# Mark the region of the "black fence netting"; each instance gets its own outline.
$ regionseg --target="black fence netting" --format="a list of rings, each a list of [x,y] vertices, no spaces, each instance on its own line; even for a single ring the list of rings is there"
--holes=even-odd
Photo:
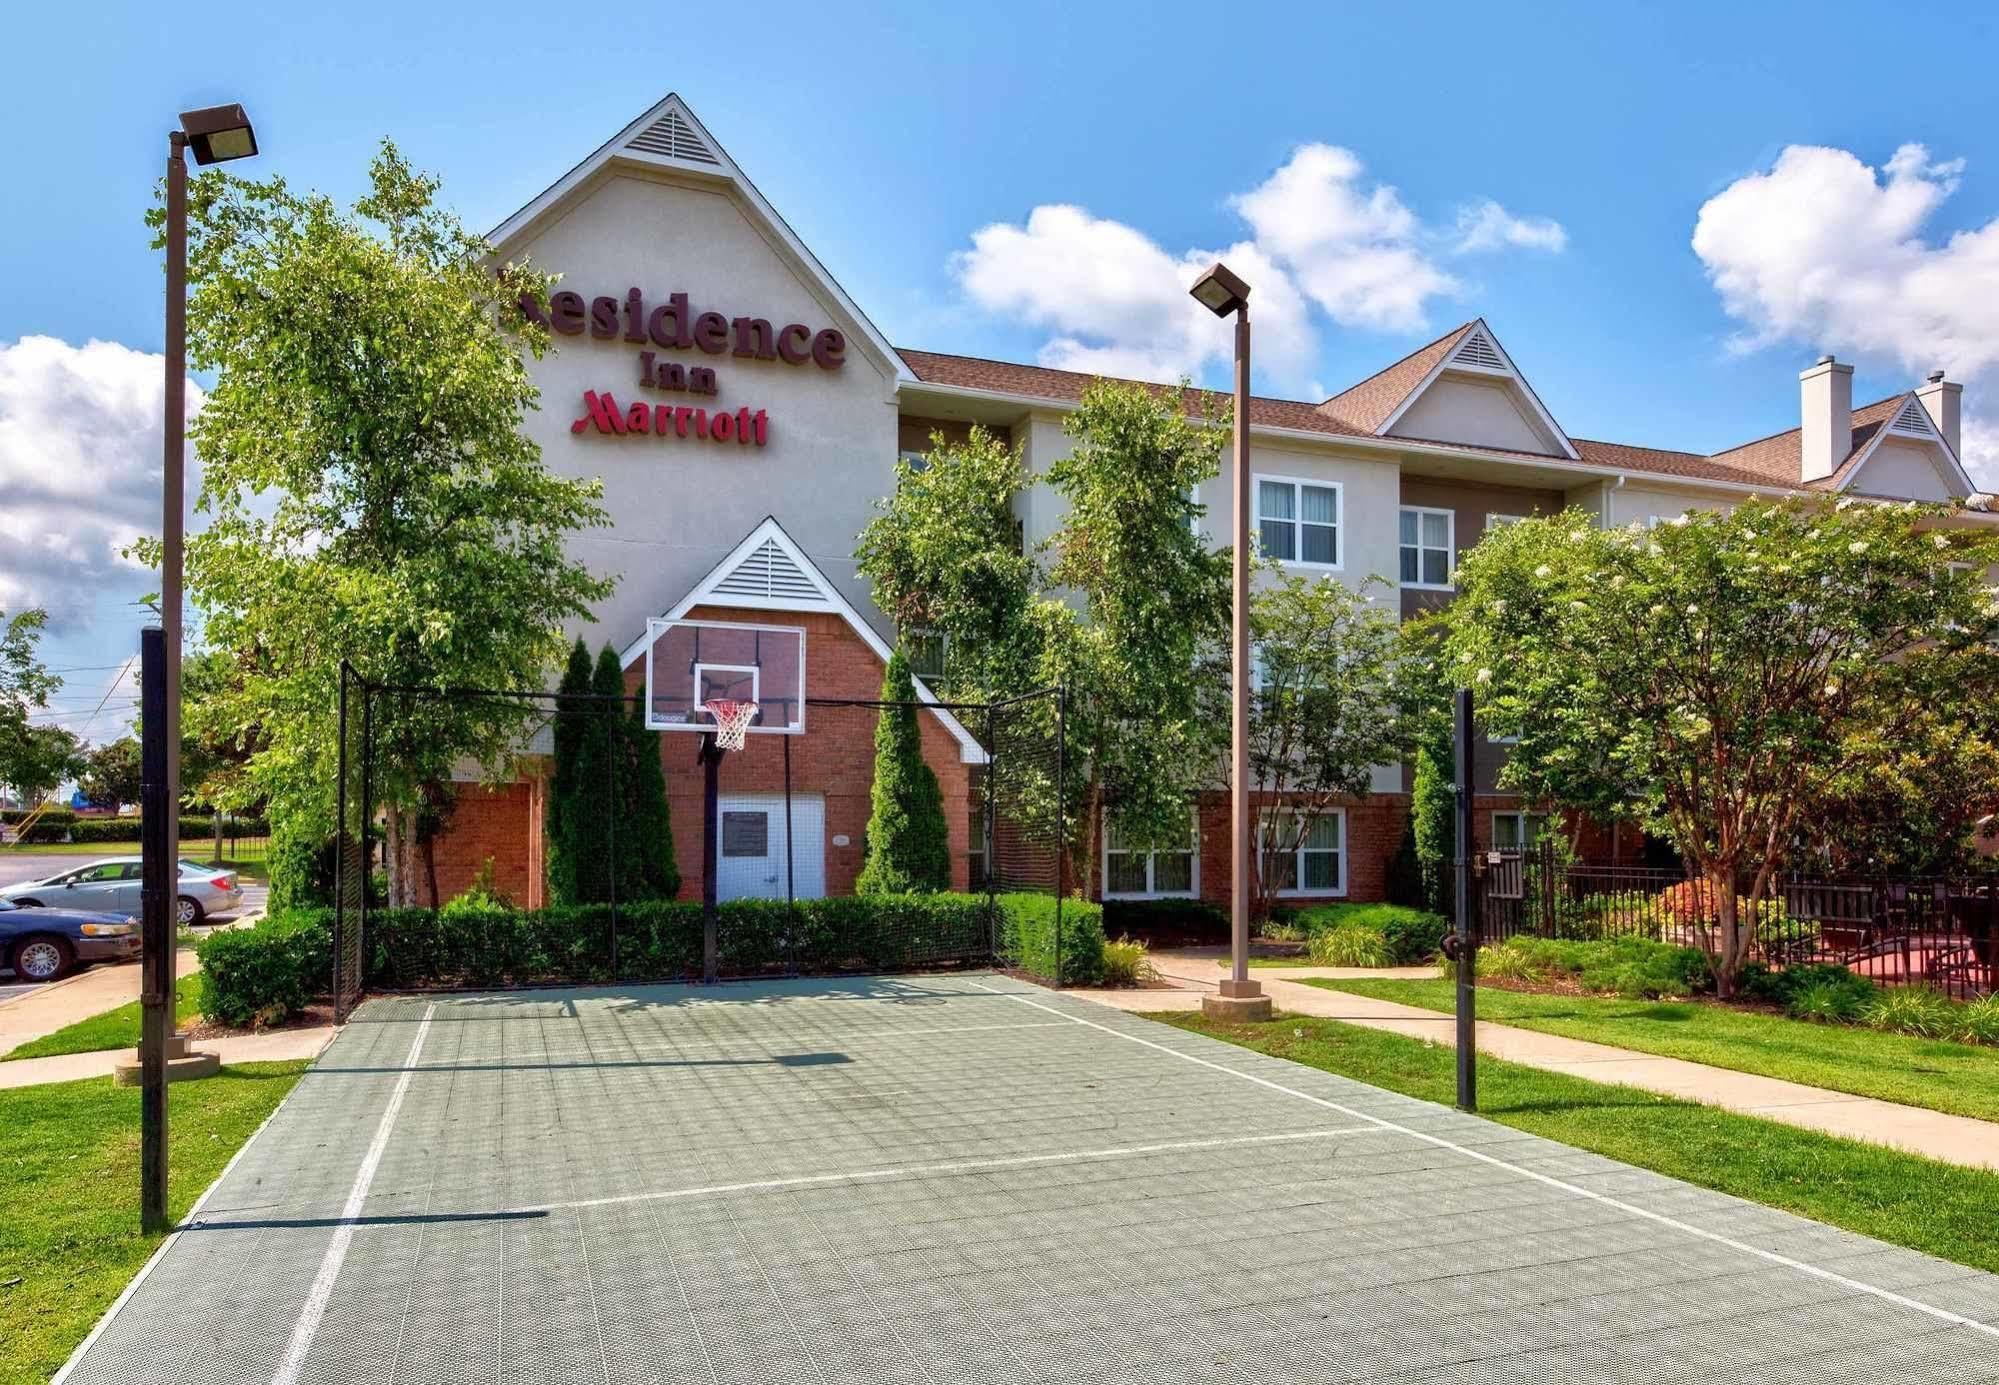
[[[365,990],[717,979],[998,965],[1061,981],[1065,813],[1062,695],[1055,689],[988,705],[809,700],[801,734],[749,734],[742,750],[719,751],[708,732],[648,729],[638,697],[380,687],[342,672],[340,820],[334,935],[336,1009],[343,1015]],[[445,777],[411,783],[397,775],[424,736],[486,745]],[[893,846],[871,853],[871,833]]]

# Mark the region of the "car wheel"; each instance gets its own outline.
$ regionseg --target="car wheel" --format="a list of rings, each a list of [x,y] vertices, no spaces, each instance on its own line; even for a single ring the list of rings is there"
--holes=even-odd
[[[73,954],[69,944],[59,937],[37,935],[23,939],[15,945],[12,955],[12,965],[18,980],[38,983],[57,980],[67,972],[72,964]]]
[[[182,896],[177,899],[176,908],[176,924],[181,927],[190,927],[199,926],[203,921],[204,915],[201,905],[193,898]]]

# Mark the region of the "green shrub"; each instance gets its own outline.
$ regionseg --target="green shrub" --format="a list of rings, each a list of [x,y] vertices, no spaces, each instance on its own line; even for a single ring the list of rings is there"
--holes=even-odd
[[[237,1027],[263,1026],[281,1023],[301,1013],[313,997],[329,991],[332,948],[331,920],[328,910],[303,910],[266,918],[253,928],[216,930],[197,945],[197,956],[202,969],[201,1012],[207,1021]]]
[[[1014,893],[996,896],[1000,915],[1000,954],[1004,961],[1034,976],[1052,979],[1059,976],[1064,985],[1086,986],[1099,984],[1103,976],[1105,939],[1101,906],[1075,898],[1060,901],[1060,968],[1058,973],[1056,952],[1057,898],[1049,895]]]
[[[1105,943],[1103,954],[1103,985],[1115,987],[1132,987],[1148,983],[1156,979],[1158,974],[1145,943],[1125,937]]]
[[[857,894],[870,895],[947,890],[951,867],[947,828],[938,778],[923,756],[912,675],[904,655],[897,649],[886,664],[874,740],[875,749],[870,816],[865,833],[866,860],[854,886]]]
[[[473,882],[460,894],[444,904],[442,911],[447,916],[463,912],[514,908],[513,901],[496,888],[494,877],[494,859],[490,856],[485,859]]]
[[[1315,930],[1309,935],[1308,956],[1315,965],[1350,967],[1382,967],[1390,964],[1390,955],[1382,933],[1376,929],[1360,923]]]
[[[1267,919],[1256,925],[1255,932],[1258,937],[1274,942],[1297,943],[1306,941],[1307,931],[1304,925],[1295,920],[1276,921]]]
[[[1926,985],[1886,987],[1862,1010],[1860,1017],[1871,1028],[1924,1038],[1939,1039],[1951,1037],[1958,1027],[1957,1006],[1940,992]]]
[[[1102,906],[1106,931],[1120,933],[1157,933],[1227,942],[1229,930],[1229,915],[1223,907],[1190,897],[1145,900],[1105,900]]]
[[[1999,1046],[1999,992],[1960,1006],[1956,1015],[1956,1030],[1952,1037],[1961,1042]]]
[[[1841,1024],[1853,1022],[1862,1016],[1867,1006],[1855,988],[1836,980],[1819,979],[1808,981],[1794,988],[1786,1003],[1786,1013],[1792,1018],[1816,1023]]]
[[[1567,977],[1586,990],[1635,998],[1684,997],[1713,988],[1707,959],[1698,949],[1672,946],[1636,936],[1602,941],[1517,937],[1479,951],[1478,975],[1483,979],[1531,981],[1556,976]],[[1447,959],[1440,962],[1441,975],[1455,976],[1454,968]]]
[[[299,908],[331,906],[334,902],[338,846],[336,840],[281,826],[272,836],[267,863],[269,884],[268,907],[274,913]]]

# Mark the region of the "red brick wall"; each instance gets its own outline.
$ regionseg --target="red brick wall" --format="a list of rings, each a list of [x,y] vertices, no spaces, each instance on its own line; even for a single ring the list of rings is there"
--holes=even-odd
[[[1405,794],[1374,794],[1363,800],[1343,805],[1346,816],[1345,870],[1346,893],[1341,896],[1286,896],[1286,901],[1302,904],[1340,900],[1371,902],[1386,899],[1386,867],[1397,847],[1409,809]],[[1217,790],[1203,795],[1200,801],[1200,891],[1202,898],[1226,907],[1231,893],[1231,820],[1229,796]],[[1270,801],[1270,795],[1252,794],[1253,814]]]
[[[503,785],[459,784],[449,821],[434,843],[440,901],[448,901],[473,884],[488,859],[492,859],[495,886],[515,902],[531,908],[541,903],[542,877],[539,781],[522,780]],[[419,899],[425,888],[419,883]]]
[[[791,786],[794,794],[823,794],[826,812],[825,884],[828,895],[849,894],[863,863],[864,835],[870,812],[876,714],[870,709],[807,707],[804,734],[794,737],[750,734],[743,751],[727,754],[720,768],[719,793],[783,793],[785,740],[791,741]],[[881,691],[884,663],[842,618],[833,614],[774,612],[702,605],[690,611],[687,618],[802,627],[806,632],[807,698],[876,699]],[[666,774],[683,898],[701,898],[703,861],[703,772],[697,758],[702,737],[692,733],[664,732],[658,737]],[[967,886],[971,766],[962,763],[958,744],[935,714],[925,712],[918,719],[925,757],[940,781],[949,836],[953,889]],[[627,670],[627,687],[641,691],[644,677],[642,660]],[[848,838],[845,846],[833,845],[840,835]]]

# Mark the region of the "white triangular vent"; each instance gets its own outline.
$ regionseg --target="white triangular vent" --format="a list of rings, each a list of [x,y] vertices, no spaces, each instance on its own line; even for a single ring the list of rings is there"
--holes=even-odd
[[[1451,359],[1454,365],[1467,366],[1483,370],[1502,371],[1506,369],[1505,361],[1491,341],[1482,331],[1473,330],[1454,352]]]
[[[1931,436],[1933,431],[1927,411],[1917,399],[1911,398],[1903,405],[1889,426],[1891,432],[1927,438]]]
[[[766,599],[825,600],[826,595],[815,582],[774,539],[768,539],[744,559],[711,588],[712,594]]]
[[[721,162],[676,110],[668,110],[661,118],[628,142],[627,149],[675,159],[717,165]]]

